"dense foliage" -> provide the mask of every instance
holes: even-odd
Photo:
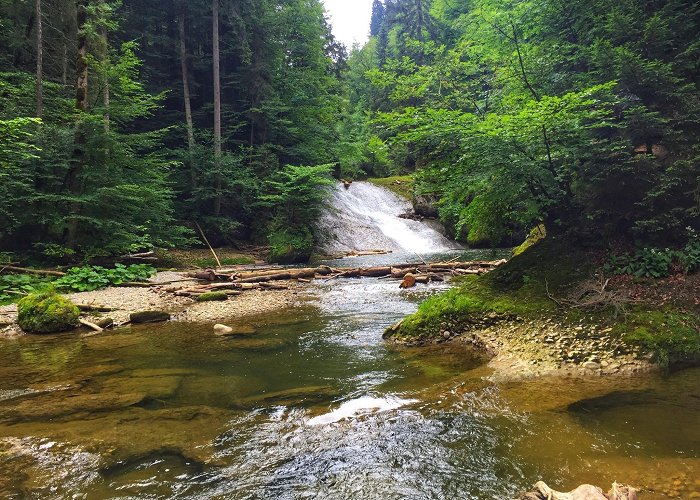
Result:
[[[390,171],[417,172],[419,192],[434,194],[439,199],[441,216],[457,236],[474,244],[507,242],[512,234],[522,237],[541,222],[552,232],[565,232],[588,241],[621,238],[648,246],[682,245],[687,241],[685,227],[700,227],[700,89],[700,8],[696,2],[635,0],[620,2],[569,0],[476,0],[469,2],[388,0],[374,13],[383,20],[370,43],[350,55],[347,78],[353,112],[344,121],[365,144],[380,142],[389,146]],[[341,160],[348,170],[375,170],[376,162],[352,151]]]
[[[0,2],[0,248],[56,260],[109,256],[191,242],[198,223],[215,243],[250,237],[262,239],[278,225],[279,214],[263,197],[273,194],[270,183],[288,164],[320,165],[333,161],[338,136],[336,125],[342,106],[338,72],[344,61],[344,50],[332,39],[320,0],[207,1],[43,0],[36,2]]]
[[[601,0],[374,0],[368,44],[354,47],[349,57],[330,33],[321,0],[39,0],[35,2],[0,0],[0,249],[65,261],[192,243],[198,223],[215,245],[242,238],[269,242],[276,257],[306,258],[313,243],[313,226],[330,173],[346,178],[415,174],[415,193],[438,203],[440,215],[454,236],[473,244],[519,243],[537,225],[587,242],[621,240],[649,249],[679,249],[688,243],[688,228],[700,227],[700,6],[687,0],[628,0],[613,3]]]

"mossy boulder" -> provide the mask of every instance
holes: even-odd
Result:
[[[215,291],[211,292],[207,292],[200,295],[195,299],[199,302],[221,301],[225,301],[229,298],[226,292],[220,291]]]
[[[29,294],[18,302],[18,324],[23,331],[30,333],[56,333],[71,330],[78,326],[80,311],[71,301],[53,291]]]

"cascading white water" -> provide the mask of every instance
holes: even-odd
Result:
[[[370,250],[402,251],[422,254],[445,251],[460,248],[460,245],[448,239],[434,228],[423,222],[398,217],[412,210],[411,204],[388,190],[366,182],[354,182],[347,190],[341,183],[331,188],[329,207],[322,216],[319,226],[319,238],[322,251],[329,253]]]

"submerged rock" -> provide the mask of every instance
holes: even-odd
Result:
[[[164,311],[150,310],[143,311],[135,312],[130,314],[130,319],[131,323],[138,324],[149,323],[164,322],[170,320],[171,317],[170,314]]]
[[[540,481],[534,485],[534,490],[519,497],[518,500],[637,500],[636,489],[614,483],[611,490],[606,494],[603,493],[602,489],[588,484],[582,485],[575,489],[567,493],[558,492],[547,486],[544,482]]]

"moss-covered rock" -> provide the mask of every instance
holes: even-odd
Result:
[[[229,298],[225,291],[214,291],[212,292],[208,292],[200,295],[195,299],[199,302],[221,301],[225,301]]]
[[[275,263],[290,264],[308,262],[311,256],[314,245],[314,240],[313,235],[308,228],[301,228],[294,230],[288,229],[272,231],[268,237],[268,241],[270,246],[270,252],[268,260]]]
[[[77,326],[80,313],[78,308],[72,302],[53,291],[29,294],[18,302],[18,323],[21,329],[29,333],[54,333],[67,331],[73,329]]]

